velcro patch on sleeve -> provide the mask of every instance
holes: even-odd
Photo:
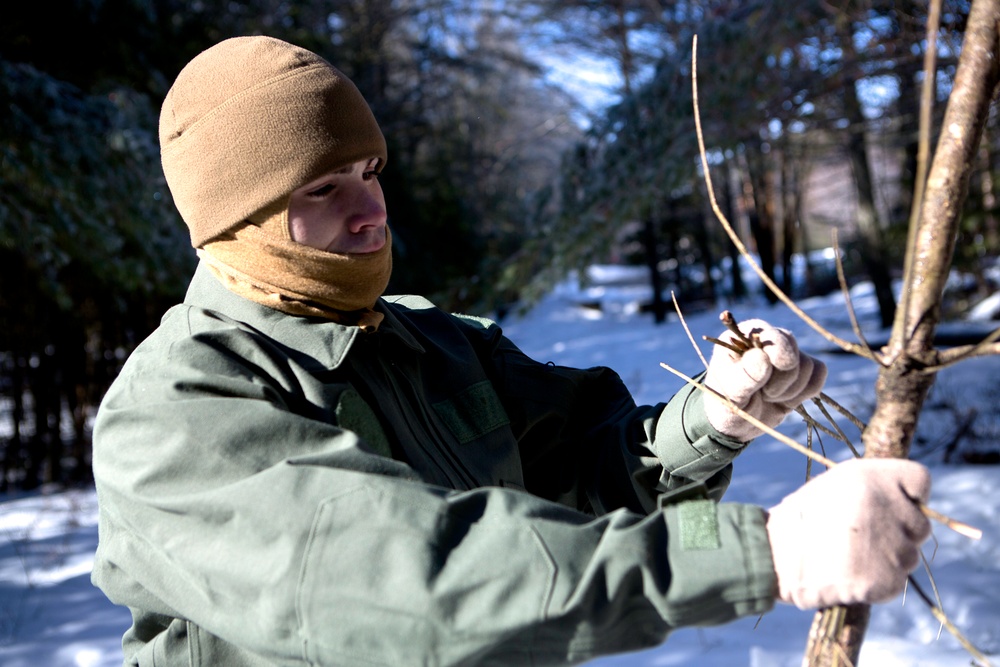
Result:
[[[677,504],[677,513],[680,530],[680,543],[682,550],[688,551],[701,550],[713,550],[721,548],[721,544],[717,506],[716,502],[709,500],[693,500]]]

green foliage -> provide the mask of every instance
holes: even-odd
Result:
[[[102,94],[88,94],[29,65],[0,60],[0,357],[3,361],[4,387],[16,407],[30,391],[34,413],[29,433],[14,423],[14,438],[5,444],[0,489],[13,481],[29,488],[43,480],[64,481],[61,425],[66,408],[73,413],[73,480],[87,477],[85,435],[88,405],[94,407],[120,361],[119,350],[132,345],[152,327],[165,306],[180,298],[194,258],[186,233],[171,204],[161,172],[149,99],[126,88],[110,87]],[[12,467],[17,460],[24,460],[23,471]],[[15,407],[14,420],[23,419],[23,412]]]
[[[18,65],[0,61],[0,192],[0,246],[23,255],[26,268],[52,302],[65,311],[74,306],[73,291],[80,283],[68,284],[61,277],[71,268],[93,281],[95,287],[113,292],[153,294],[172,289],[175,295],[183,284],[180,257],[190,253],[179,218],[172,209],[159,166],[156,142],[149,129],[152,114],[147,99],[123,88],[104,95],[88,95],[27,65]]]

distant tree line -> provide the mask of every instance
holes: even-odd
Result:
[[[225,37],[267,33],[321,53],[354,80],[372,105],[389,143],[389,162],[382,176],[397,257],[389,291],[424,293],[446,308],[494,315],[530,305],[566,275],[599,261],[647,264],[655,318],[664,320],[671,289],[689,304],[709,304],[743,294],[739,273],[719,273],[736,262],[709,214],[696,153],[690,94],[690,42],[698,33],[703,117],[722,203],[744,228],[765,269],[789,279],[793,255],[829,242],[808,236],[801,202],[810,169],[832,156],[852,164],[857,212],[843,243],[852,275],[869,275],[878,286],[884,319],[895,308],[887,285],[900,261],[896,249],[909,212],[925,8],[914,0],[668,2],[664,0],[471,0],[249,0],[62,0],[57,8],[36,1],[10,4],[0,25],[0,490],[89,480],[89,422],[105,389],[131,350],[182,295],[196,259],[162,177],[156,133],[159,106],[173,78],[194,55]],[[996,256],[996,118],[989,120],[959,245],[959,259],[983,290],[990,286],[985,261]],[[619,85],[614,106],[593,111],[547,80],[544,61],[560,54],[582,54],[616,64]],[[967,9],[964,0],[947,0],[938,96],[947,96]],[[889,148],[900,164],[893,207],[876,206],[880,188],[872,162],[872,141]]]
[[[871,279],[876,289],[882,327],[891,324],[895,307],[890,281],[898,275],[912,196],[927,5],[913,0],[805,0],[793,4],[769,1],[715,0],[708,2],[550,0],[550,4],[583,28],[568,34],[579,43],[600,45],[620,65],[621,100],[594,121],[585,138],[565,155],[553,213],[535,228],[504,277],[524,294],[541,293],[568,270],[607,259],[609,248],[648,264],[654,287],[652,308],[658,320],[666,317],[670,289],[704,303],[721,297],[740,298],[744,289],[739,273],[724,276],[719,267],[737,267],[731,246],[710,214],[696,147],[691,95],[691,43],[699,35],[700,110],[720,204],[729,218],[742,227],[764,270],[801,294],[837,286],[827,275],[806,285],[790,285],[795,255],[830,245],[830,234],[802,211],[811,172],[832,160],[848,165],[853,187],[840,238],[849,277]],[[1000,137],[995,110],[986,129],[962,227],[957,266],[976,278],[975,297],[993,288],[985,272],[998,253],[996,179]],[[935,129],[951,86],[969,7],[967,0],[944,0],[939,59]],[[806,280],[818,278],[806,266]]]

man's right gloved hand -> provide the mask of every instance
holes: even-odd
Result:
[[[749,319],[737,325],[745,336],[755,336],[761,345],[737,354],[722,346],[715,348],[703,383],[734,402],[737,406],[769,427],[775,427],[800,403],[819,394],[827,376],[826,366],[821,361],[801,352],[792,331],[774,327],[761,319]],[[705,412],[710,424],[722,434],[746,442],[760,435],[761,430],[735,413],[722,401],[711,398],[705,401]],[[726,331],[719,338],[724,342],[733,343],[736,337],[732,331]]]
[[[844,604],[885,602],[902,592],[908,574],[919,565],[919,547],[931,534],[930,524],[914,500],[926,502],[931,486],[930,474],[924,466],[911,461],[892,459],[859,459],[840,464],[810,481],[769,511],[767,527],[778,583],[778,599],[806,610]]]

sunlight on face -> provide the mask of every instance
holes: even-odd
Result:
[[[363,254],[380,250],[386,242],[386,213],[384,197],[375,171],[379,160],[373,159],[356,162],[318,178],[293,192],[289,202],[289,230],[293,241],[324,251],[335,253]]]

